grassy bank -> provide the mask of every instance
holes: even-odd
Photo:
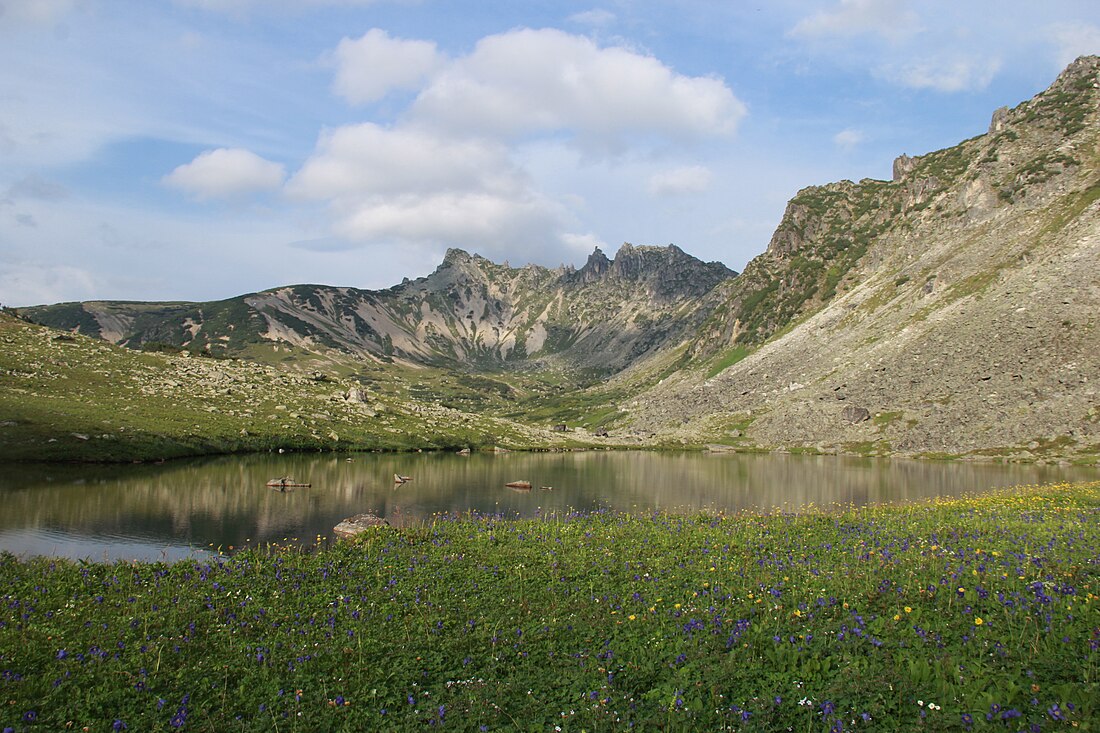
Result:
[[[174,564],[94,564],[0,557],[3,596],[0,611],[0,728],[15,730],[419,730],[620,730],[625,729],[730,730],[1095,730],[1100,707],[1100,491],[1100,483],[1026,487],[963,500],[788,515],[695,516],[595,514],[548,516],[534,520],[441,517],[430,526],[401,530],[382,528],[360,541],[312,551],[273,548]]]

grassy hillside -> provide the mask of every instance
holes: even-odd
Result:
[[[364,365],[358,370],[347,364],[326,373],[302,370],[310,361],[293,360],[285,366],[238,360],[204,358],[177,353],[143,353],[31,324],[0,314],[0,371],[4,386],[0,393],[0,460],[122,460],[167,458],[195,454],[279,449],[322,450],[395,450],[502,446],[523,447],[578,444],[584,436],[549,432],[549,424],[530,425],[485,414],[513,398],[511,385],[480,376],[480,384],[462,386],[462,380],[426,370],[413,373]]]

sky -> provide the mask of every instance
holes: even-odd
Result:
[[[1100,53],[1100,4],[1092,0],[588,0],[0,0],[0,305],[17,306],[79,300],[215,300],[288,284],[309,283],[377,289],[429,274],[452,246],[510,265],[581,266],[596,246],[612,257],[621,244],[668,245],[739,271],[765,249],[789,199],[801,188],[844,179],[889,179],[894,158],[938,150],[987,131],[993,110],[1025,101],[1042,90],[1078,55]]]

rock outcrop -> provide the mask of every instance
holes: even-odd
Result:
[[[749,264],[739,278],[723,286],[731,318],[705,334],[694,352],[721,356],[737,338],[748,352],[718,374],[680,372],[624,406],[637,433],[666,441],[728,434],[727,424],[744,425],[742,444],[883,453],[1037,456],[1033,444],[1053,455],[1100,456],[1100,383],[1100,57],[1085,57],[1072,64],[1048,90],[1010,110],[995,113],[989,132],[944,150],[899,160],[893,182],[845,182],[803,190],[793,199],[768,251]],[[841,393],[858,401],[867,414],[837,405]]]
[[[161,304],[104,302],[27,308],[23,312],[34,321],[103,337],[110,333],[114,342],[134,347],[164,344],[178,349],[224,355],[246,352],[255,344],[284,343],[315,352],[331,350],[382,361],[400,360],[409,364],[492,368],[548,359],[567,367],[593,368],[609,372],[621,370],[639,358],[686,339],[709,315],[710,302],[701,297],[736,274],[720,263],[704,263],[677,248],[623,245],[613,261],[596,248],[583,268],[508,267],[458,249],[449,249],[440,265],[432,274],[380,291],[310,285],[284,287],[214,303]],[[108,332],[101,325],[109,320],[113,327]]]

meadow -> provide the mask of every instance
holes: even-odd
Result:
[[[172,563],[94,563],[0,557],[0,730],[138,731],[585,730],[1097,730],[1100,716],[1100,483],[1028,487],[902,506],[808,508],[797,513],[714,515],[562,513],[521,520],[498,516],[439,516],[420,527],[380,529],[353,542],[319,541],[315,548],[269,546]]]

